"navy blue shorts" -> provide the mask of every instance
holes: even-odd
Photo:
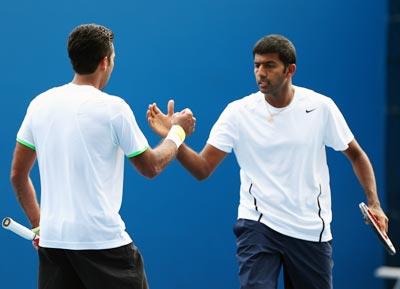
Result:
[[[332,255],[332,248],[330,242],[312,242],[294,238],[278,233],[260,222],[243,219],[238,219],[233,229],[237,239],[237,257],[239,265],[239,274],[241,289],[276,289],[278,277],[281,267],[283,267],[285,289],[332,289],[332,270],[333,266]]]

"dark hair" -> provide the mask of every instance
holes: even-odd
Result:
[[[253,58],[257,54],[263,54],[276,53],[279,55],[279,59],[284,63],[285,67],[288,67],[288,65],[296,63],[296,51],[294,46],[290,40],[281,35],[268,35],[258,40],[253,49]]]
[[[94,72],[102,59],[107,56],[111,56],[113,49],[112,45],[114,37],[113,31],[103,26],[95,24],[84,24],[75,28],[70,34],[68,40],[68,54],[75,72],[79,74],[90,74]]]

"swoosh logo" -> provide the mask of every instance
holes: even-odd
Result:
[[[306,108],[306,113],[309,113],[317,109],[315,108],[313,109],[307,110]]]

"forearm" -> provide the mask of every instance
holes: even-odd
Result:
[[[177,149],[178,149],[176,145],[173,141],[166,139],[164,139],[161,144],[152,150],[153,157],[152,160],[154,172],[155,176],[159,174],[175,157],[177,153]]]
[[[18,200],[21,206],[28,218],[33,228],[34,227],[38,227],[40,220],[40,210],[39,205],[36,198],[36,193],[33,185],[29,177],[11,177],[11,181]]]
[[[375,178],[373,170],[371,163],[366,154],[359,145],[354,138],[349,144],[348,148],[343,152],[351,162],[354,171],[359,181],[365,192],[366,198],[367,198],[368,206],[371,210],[373,215],[375,216],[382,231],[387,232],[388,230],[388,219],[381,207],[377,191]]]
[[[380,206],[379,198],[377,193],[376,182],[374,173],[373,168],[369,159],[365,152],[361,152],[352,162],[353,169],[360,183],[363,188],[366,195],[367,201],[369,206]]]
[[[206,178],[211,174],[212,170],[207,161],[203,157],[201,153],[199,154],[184,144],[182,144],[178,151],[177,158],[180,163],[197,179],[202,180]]]
[[[157,147],[153,148],[149,148],[145,151],[137,156],[130,158],[131,163],[133,164],[142,175],[149,178],[153,178],[160,174],[163,169],[174,159],[177,153],[178,148],[176,143],[169,139],[164,139]]]

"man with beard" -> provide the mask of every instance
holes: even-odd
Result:
[[[237,221],[234,227],[234,232],[237,238],[237,255],[241,289],[276,289],[280,267],[284,269],[285,288],[308,289],[332,289],[332,254],[330,225],[332,217],[329,178],[325,147],[330,147],[345,154],[349,160],[365,192],[369,207],[379,221],[382,230],[387,231],[388,220],[381,208],[377,192],[373,169],[367,156],[355,139],[344,118],[332,99],[308,89],[293,85],[292,78],[296,70],[296,53],[293,44],[285,37],[278,35],[268,35],[257,42],[253,50],[255,76],[259,91],[229,104],[222,113],[212,129],[207,143],[201,152],[197,153],[184,144],[179,149],[177,158],[186,169],[199,180],[207,178],[229,152],[234,151],[240,168],[241,187]],[[149,106],[148,121],[154,131],[163,137],[167,134],[173,114],[173,102],[169,102],[166,116],[155,104]]]

